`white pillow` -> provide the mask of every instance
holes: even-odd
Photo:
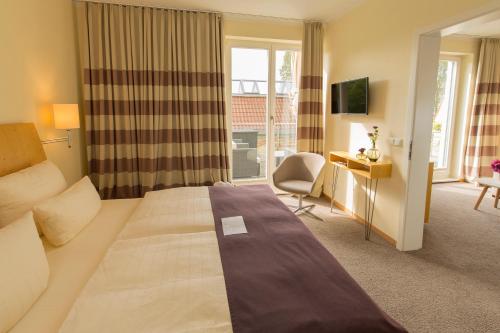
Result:
[[[45,161],[30,167],[2,177],[0,177],[0,228],[16,220],[32,209],[34,205],[63,191],[67,186],[66,181],[59,168],[49,161]]]
[[[37,232],[33,218],[32,213],[30,211],[21,218],[0,229],[0,265],[1,269],[0,280],[0,332],[5,332],[15,325],[18,320],[22,318],[27,311],[35,302],[46,288],[48,283],[49,275],[49,268],[43,246]]]
[[[59,246],[64,244],[76,236],[97,214],[101,207],[101,200],[95,188],[88,177],[85,177],[62,193],[43,202],[35,206],[33,210],[35,221],[40,225],[45,236],[54,246]]]

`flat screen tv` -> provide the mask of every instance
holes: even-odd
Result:
[[[369,93],[368,89],[369,83],[368,77],[364,78],[353,80],[332,84],[331,89],[332,102],[331,109],[332,114],[353,114],[368,115],[368,105]]]

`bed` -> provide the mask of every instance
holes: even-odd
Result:
[[[44,246],[50,269],[48,288],[10,332],[291,332],[406,332],[404,328],[388,316],[378,307],[304,225],[274,194],[266,185],[236,187],[190,187],[151,192],[141,199],[104,201],[98,215],[70,242],[57,248],[44,241]],[[12,144],[0,144],[0,177],[46,159],[32,124],[0,125],[0,139],[7,140]],[[225,236],[221,219],[242,215],[248,233]],[[12,147],[22,141],[22,150]],[[15,165],[9,162],[15,155]]]

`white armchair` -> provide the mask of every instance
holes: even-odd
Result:
[[[321,220],[322,219],[311,212],[315,205],[311,205],[303,206],[302,201],[304,195],[309,195],[311,194],[325,164],[325,158],[320,155],[312,153],[303,152],[287,156],[277,168],[273,174],[273,182],[276,188],[299,196],[299,204],[294,211],[297,214],[305,213]]]

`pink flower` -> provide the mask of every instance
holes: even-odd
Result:
[[[491,164],[491,167],[494,172],[500,172],[500,160],[493,160]]]

